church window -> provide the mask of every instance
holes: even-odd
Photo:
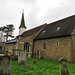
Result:
[[[56,29],[59,30],[61,28],[59,27]]]
[[[29,51],[29,44],[28,46],[28,53]]]
[[[59,41],[57,41],[57,47],[59,47]]]
[[[45,31],[44,29],[43,33],[47,32]]]
[[[26,49],[26,52],[29,52],[29,45],[30,47],[29,43],[25,43],[24,46],[24,52]]]
[[[60,29],[60,28],[59,26],[57,29],[57,33]]]
[[[26,53],[27,51],[27,42],[26,44]]]
[[[43,49],[46,49],[46,43],[44,41],[43,45]]]

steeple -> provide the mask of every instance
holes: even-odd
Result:
[[[19,28],[19,35],[20,35],[25,31],[27,27],[25,26],[24,15],[24,8],[23,11],[21,21]]]
[[[19,28],[19,29],[22,28],[28,28],[25,26],[24,15],[24,8],[23,11],[21,21]]]

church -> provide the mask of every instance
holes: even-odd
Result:
[[[19,50],[21,50],[26,51],[27,55],[28,58],[28,56],[40,58],[43,59],[54,60],[58,60],[63,57],[64,58],[65,58],[70,62],[75,62],[75,15],[70,16],[66,18],[60,20],[49,24],[46,23],[42,25],[40,25],[37,27],[33,28],[29,30],[26,30],[27,28],[25,24],[24,15],[24,11],[22,14],[21,22],[19,28],[19,35],[17,36],[16,37],[14,40],[9,40],[11,41],[6,42],[6,50],[8,50],[8,52],[10,55],[14,53],[17,55]]]

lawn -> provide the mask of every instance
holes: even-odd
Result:
[[[32,63],[32,60],[28,59],[27,62],[29,63],[30,67],[29,69],[25,68],[25,66],[23,65],[18,65],[18,62],[17,61],[13,61],[11,67],[11,75],[59,75],[59,65],[58,61],[49,60],[43,59],[36,59],[37,61],[37,63],[35,64]],[[69,73],[71,75],[75,75],[75,63],[68,63]]]

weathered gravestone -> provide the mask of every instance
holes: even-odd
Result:
[[[63,58],[60,58],[59,61],[59,67],[60,75],[69,75],[69,73],[67,63],[67,59]]]
[[[12,49],[12,61],[18,60],[18,54],[19,50],[18,49],[14,50],[16,49]]]
[[[19,50],[18,59],[18,61],[19,65],[23,65],[27,68],[31,67],[30,66],[26,61],[26,52],[22,50]]]
[[[11,57],[7,55],[1,54],[0,55],[0,75],[11,75]]]
[[[31,54],[28,54],[28,58],[31,59]]]
[[[19,50],[18,57],[18,62],[20,65],[25,63],[26,61],[26,52],[22,50]]]
[[[33,59],[33,64],[36,64],[36,59]]]

